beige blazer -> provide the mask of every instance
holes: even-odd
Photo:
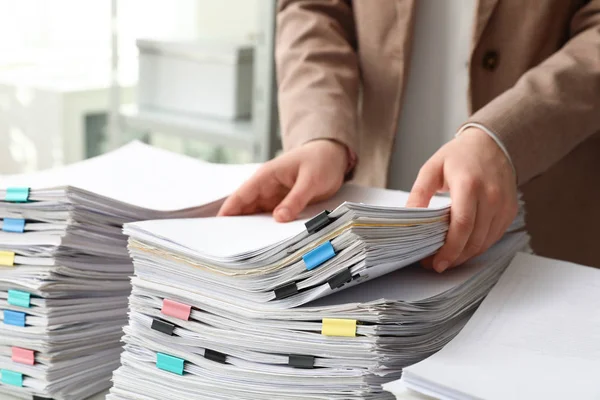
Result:
[[[600,267],[600,0],[478,0],[470,61],[470,122],[481,123],[498,135],[510,153],[527,203],[528,223],[534,249],[543,255]],[[280,115],[284,148],[291,149],[318,138],[328,138],[345,144],[359,157],[354,176],[357,183],[385,187],[403,94],[406,71],[410,59],[415,0],[284,0],[279,3],[276,54]]]

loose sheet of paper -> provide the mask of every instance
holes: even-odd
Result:
[[[131,225],[159,237],[168,238],[172,242],[199,253],[209,254],[216,257],[226,257],[231,255],[243,253],[262,248],[305,231],[304,222],[323,210],[332,210],[344,202],[352,202],[368,204],[372,206],[389,207],[404,207],[408,196],[406,192],[364,187],[353,185],[345,185],[335,196],[326,201],[311,205],[301,214],[299,219],[288,223],[277,223],[270,214],[242,216],[223,218],[219,217],[198,219],[160,220],[138,222]],[[430,207],[434,208],[447,206],[450,202],[448,198],[440,197],[433,197]]]
[[[132,142],[112,152],[67,166],[28,174],[15,175],[0,178],[0,188],[14,187],[29,187],[33,189],[42,189],[66,186],[75,187],[125,203],[157,211],[169,211],[194,207],[213,202],[229,195],[254,173],[261,164],[214,164],[173,153],[137,142]]]
[[[419,381],[425,393],[429,390],[441,398],[456,399],[484,398],[489,399],[600,399],[600,313],[597,308],[600,303],[600,270],[524,254],[519,254],[462,332],[448,345],[432,357],[405,370],[404,378],[407,384]]]

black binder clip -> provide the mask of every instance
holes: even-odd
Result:
[[[306,229],[309,234],[313,234],[313,233],[317,232],[332,222],[332,218],[329,218],[330,211],[326,210],[320,213],[305,223]]]
[[[346,283],[352,281],[352,274],[349,268],[338,273],[328,280],[328,283],[331,289],[336,289],[342,286]]]
[[[289,355],[288,365],[295,368],[304,369],[310,369],[314,368],[315,358],[314,356],[304,355]]]
[[[204,357],[209,360],[223,364],[227,363],[226,362],[226,355],[222,353],[213,350],[207,349],[205,349]]]
[[[152,322],[151,327],[151,329],[160,332],[164,333],[171,336],[173,335],[175,327],[176,326],[172,324],[155,318]]]
[[[276,300],[280,300],[294,295],[298,293],[298,288],[296,284],[297,283],[291,283],[289,284],[281,287],[274,290],[274,292]]]

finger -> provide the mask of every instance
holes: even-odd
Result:
[[[433,256],[429,256],[421,260],[420,263],[422,267],[428,270],[432,270],[433,268]]]
[[[465,251],[454,264],[451,268],[462,265],[469,260],[473,258],[482,254],[490,248],[498,239],[497,233],[499,230],[496,225],[497,225],[497,218],[493,218],[490,226],[490,230],[488,231],[484,241],[479,251],[473,254],[467,254]]]
[[[442,272],[456,261],[464,249],[470,237],[475,225],[477,205],[478,201],[476,184],[473,181],[464,179],[450,186],[451,205],[450,216],[450,223],[448,233],[446,237],[446,242],[434,258],[434,269],[438,272]]]
[[[499,241],[504,235],[516,216],[518,211],[518,204],[516,200],[511,201],[494,194],[499,194],[494,190],[488,191],[488,200],[491,202],[490,207],[492,208],[500,206],[501,210],[491,219],[489,231],[483,244],[477,252],[466,257],[461,256],[459,261],[455,264],[461,264],[469,259],[482,254]]]
[[[489,233],[483,246],[479,252],[476,256],[477,256],[482,254],[493,246],[499,241],[501,240],[508,226],[499,222],[499,218],[495,218],[493,222],[492,221],[492,226]]]
[[[285,196],[289,193],[290,189],[284,185],[277,182],[274,182],[270,184],[264,184],[262,185],[260,194],[256,200],[245,207],[242,213],[243,215],[248,214],[271,212],[279,205]]]
[[[406,207],[427,207],[432,197],[435,195],[437,191],[443,187],[443,163],[435,157],[425,163],[425,164],[420,170],[407,200]]]
[[[294,220],[304,209],[313,198],[315,191],[315,186],[313,183],[312,175],[305,171],[300,171],[297,179],[293,187],[287,195],[275,209],[273,214],[276,220],[280,222],[288,222]]]
[[[514,218],[513,214],[509,210],[503,217],[499,219],[498,223],[497,223],[494,231],[490,238],[491,243],[489,244],[490,248],[494,244],[501,240],[504,235],[513,222]]]
[[[230,216],[246,214],[250,213],[255,208],[261,193],[261,185],[268,181],[268,174],[270,173],[268,168],[261,168],[234,193],[227,198],[217,214],[219,216]]]
[[[504,235],[509,229],[514,221],[517,217],[519,213],[519,204],[517,198],[516,200],[516,195],[510,199],[512,200],[507,201],[506,205],[505,214],[504,224],[503,224],[500,232],[500,236]]]
[[[486,251],[491,247],[499,240],[500,240],[503,235],[504,229],[499,217],[495,217],[492,222],[491,227],[483,247],[478,254],[481,254]]]
[[[492,222],[494,219],[494,214],[495,210],[491,204],[480,201],[478,204],[476,218],[474,228],[461,254],[452,266],[456,266],[461,264],[478,254],[482,251],[485,245],[492,226]]]
[[[244,199],[244,195],[240,195],[237,191],[227,198],[221,207],[217,215],[218,216],[229,216],[242,215],[247,213],[248,209],[251,204],[247,204]]]
[[[487,235],[487,237],[482,247],[477,254],[470,257],[471,258],[481,255],[501,240],[507,230],[511,224],[514,218],[510,218],[510,213],[508,213],[509,217],[505,218],[502,217],[503,214],[499,214],[494,217],[490,225],[490,229]],[[463,260],[464,263],[467,260]]]
[[[488,236],[488,239],[485,246],[483,250],[486,250],[502,239],[502,238],[511,225],[518,212],[518,205],[516,202],[513,204],[508,206],[499,214],[496,217],[492,224],[492,227]]]

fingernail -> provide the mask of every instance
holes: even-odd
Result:
[[[288,208],[282,207],[284,208],[280,208],[275,211],[275,217],[278,221],[283,222],[289,222],[291,219],[291,214]]]
[[[441,273],[445,271],[448,267],[449,265],[448,261],[446,261],[444,260],[437,263],[434,269],[439,273]]]

